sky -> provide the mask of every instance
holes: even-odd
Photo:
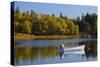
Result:
[[[50,15],[55,14],[57,16],[61,15],[60,14],[61,12],[63,16],[66,16],[70,18],[75,18],[82,15],[83,12],[85,16],[86,13],[92,14],[93,13],[97,13],[97,7],[95,6],[79,5],[75,5],[67,4],[57,4],[47,3],[43,3],[29,2],[23,2],[17,1],[19,2],[15,2],[15,4],[14,8],[15,10],[18,6],[21,12],[23,12],[29,11],[30,12],[32,10],[39,14],[42,14],[40,13],[45,14],[49,14]]]

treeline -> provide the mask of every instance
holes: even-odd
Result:
[[[59,17],[54,15],[55,14],[50,15],[42,14],[38,14],[32,10],[31,11],[30,13],[29,11],[21,13],[19,9],[19,8],[18,6],[14,12],[14,28],[15,26],[14,31],[16,33],[25,33],[37,35],[56,35],[54,34],[61,35],[67,35],[71,34],[71,35],[75,34],[79,34],[81,32],[85,33],[86,32],[93,32],[97,33],[97,27],[96,29],[97,25],[97,15],[95,14],[90,14],[86,13],[88,14],[84,16],[83,14],[81,18],[79,17],[76,19],[70,19],[66,16],[63,16],[61,12]]]
[[[91,14],[87,13],[86,15],[82,14],[81,21],[79,17],[78,17],[76,21],[79,27],[79,30],[80,32],[90,34],[94,36],[97,36],[97,15],[95,13]]]

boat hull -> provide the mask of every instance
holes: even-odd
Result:
[[[86,45],[82,45],[82,46],[73,47],[69,48],[64,48],[64,51],[75,51],[84,50],[85,46]]]

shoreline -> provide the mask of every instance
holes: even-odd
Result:
[[[30,34],[18,33],[14,33],[14,40],[26,40],[39,39],[69,39],[74,38],[78,38],[82,35],[34,35]]]

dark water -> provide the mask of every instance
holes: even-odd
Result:
[[[15,52],[14,51],[15,55],[14,53],[15,65],[19,66],[17,65],[27,65],[42,64],[46,64],[57,63],[61,63],[76,62],[92,61],[96,61],[97,59],[97,40],[95,39],[66,39],[62,40],[34,40],[20,41],[16,41],[14,50]],[[78,46],[85,45],[85,49],[82,51],[74,51],[73,53],[73,51],[69,53],[67,52],[58,52],[60,51],[56,48],[61,44],[63,43],[65,47],[65,48]]]

